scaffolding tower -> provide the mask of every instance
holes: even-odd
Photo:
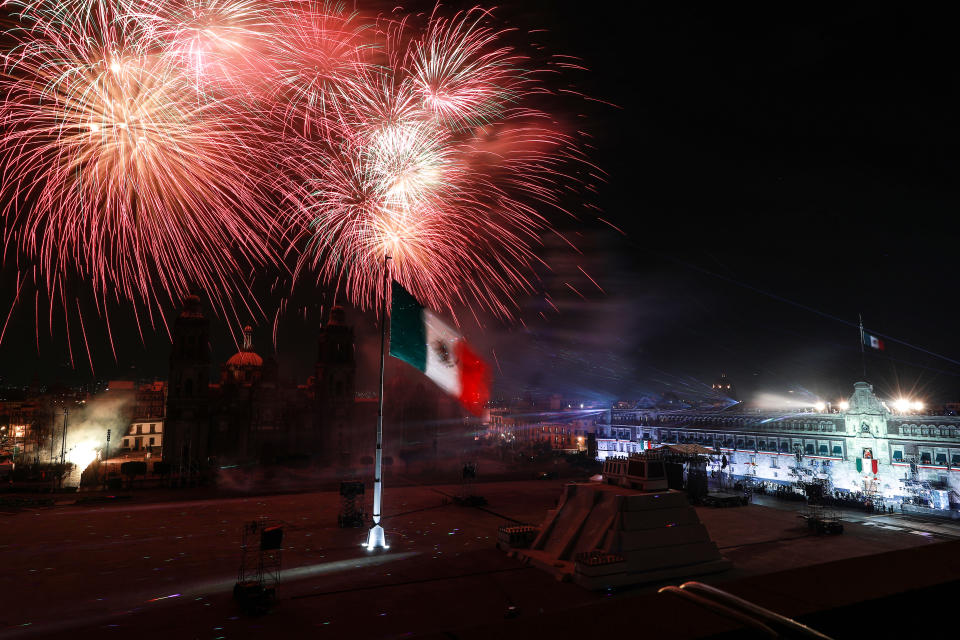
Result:
[[[365,490],[363,482],[359,481],[342,481],[340,485],[341,507],[340,513],[338,516],[338,525],[341,528],[356,527],[361,527],[365,525],[365,514],[361,503]]]
[[[282,525],[269,523],[265,517],[243,524],[241,542],[241,558],[237,582],[234,588],[234,597],[243,609],[253,614],[265,613],[275,599],[280,577],[283,531]]]

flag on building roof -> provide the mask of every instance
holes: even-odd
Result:
[[[423,306],[397,282],[392,282],[390,355],[404,361],[425,373],[433,382],[450,395],[456,397],[463,406],[474,415],[480,415],[489,398],[491,376],[489,367],[476,353],[459,332],[442,321],[438,314]]]
[[[863,333],[864,339],[864,343],[865,345],[877,350],[884,350],[885,348],[884,342],[878,337],[865,332]]]

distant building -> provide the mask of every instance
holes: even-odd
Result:
[[[163,424],[163,419],[155,419],[151,422],[140,422],[136,421],[131,424],[128,433],[121,439],[121,452],[134,455],[126,457],[146,457],[145,454],[157,454],[158,459],[162,450]]]
[[[137,385],[135,395],[135,404],[133,412],[133,416],[134,420],[139,420],[161,418],[165,416],[167,383],[159,379],[151,382]]]
[[[737,401],[739,400],[735,386],[731,380],[727,377],[725,373],[722,373],[720,377],[712,384],[712,389],[719,394],[720,394],[731,400]]]
[[[531,412],[521,408],[496,407],[489,409],[486,427],[486,436],[491,439],[495,439],[521,450],[531,450],[546,444],[557,453],[574,453],[587,450],[591,442],[591,437],[596,434],[598,423],[605,424],[607,411],[599,409],[580,409],[578,403],[577,408],[573,408],[550,412]]]

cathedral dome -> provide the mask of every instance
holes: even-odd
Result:
[[[252,329],[249,325],[244,328],[244,339],[242,349],[228,359],[224,366],[225,369],[230,372],[232,379],[245,382],[250,381],[253,373],[258,374],[263,365],[263,361],[262,357],[253,351],[252,340]]]

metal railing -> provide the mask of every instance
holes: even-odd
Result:
[[[667,593],[675,595],[704,608],[758,630],[771,637],[804,638],[812,638],[820,640],[831,640],[830,637],[794,620],[719,589],[696,581],[691,581],[678,586],[667,586],[659,589],[657,593]]]

